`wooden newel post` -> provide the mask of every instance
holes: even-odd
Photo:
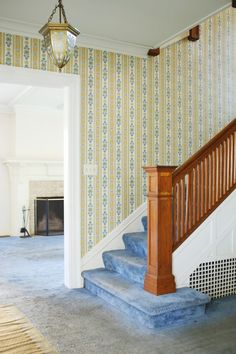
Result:
[[[147,272],[145,277],[144,286],[145,290],[156,295],[171,293],[176,291],[175,279],[172,273],[172,174],[176,167],[164,166],[158,166],[156,167],[148,167],[144,168],[147,174],[148,182],[148,215],[148,245]]]

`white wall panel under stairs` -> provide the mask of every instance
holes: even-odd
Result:
[[[189,286],[189,280],[190,276],[198,266],[202,263],[210,262],[229,259],[236,258],[236,189],[193,233],[173,254],[173,271],[176,280],[176,284],[178,288],[186,286]]]

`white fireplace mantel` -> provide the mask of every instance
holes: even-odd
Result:
[[[29,181],[60,181],[64,180],[64,166],[63,161],[55,161],[41,160],[37,161],[17,159],[9,159],[3,162],[8,168],[10,180],[11,206],[10,205],[11,210],[10,214],[11,218],[11,235],[19,235],[22,224],[22,209],[24,205],[27,209],[29,206]]]

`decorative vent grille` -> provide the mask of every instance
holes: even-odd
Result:
[[[236,258],[228,259],[222,260],[203,263],[190,275],[190,287],[195,289],[203,293],[207,294],[214,299],[222,297],[236,294]]]

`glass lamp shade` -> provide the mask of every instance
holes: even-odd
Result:
[[[43,26],[39,32],[43,35],[46,48],[55,65],[60,69],[64,67],[68,62],[76,43],[76,38],[80,32],[67,23],[48,23]]]

